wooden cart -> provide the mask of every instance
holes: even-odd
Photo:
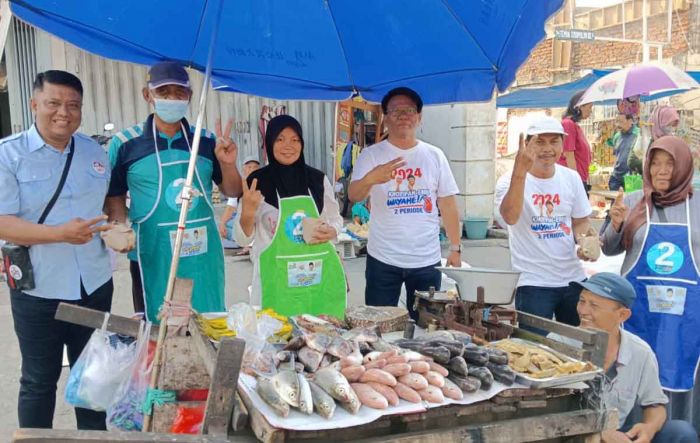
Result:
[[[255,407],[243,390],[236,388],[244,347],[243,340],[224,338],[216,350],[208,339],[200,334],[197,326],[191,322],[189,342],[172,342],[186,358],[181,360],[197,361],[204,368],[205,376],[198,375],[199,379],[207,378],[210,391],[203,429],[204,435],[192,436],[157,433],[141,433],[20,429],[14,434],[13,441],[25,443],[148,442],[251,442],[257,440],[267,442],[301,441],[308,442],[346,441],[361,442],[486,442],[571,441],[596,442],[601,431],[616,426],[618,413],[591,404],[585,393],[568,389],[509,389],[489,400],[466,406],[452,405],[430,409],[424,412],[383,417],[371,423],[348,428],[317,431],[297,431],[274,428]],[[601,364],[607,342],[606,333],[582,330],[525,314],[519,313],[521,323],[555,332],[581,341],[584,345],[583,350],[574,350],[561,344],[549,342],[544,338],[516,328],[515,336],[542,341],[563,352]],[[56,317],[63,320],[95,328],[102,327],[103,313],[70,305],[61,305]],[[112,315],[106,328],[110,331],[132,336],[138,334],[138,321]],[[154,410],[154,418],[172,413],[173,407],[164,406]],[[166,379],[177,374],[167,372],[167,362],[163,372]],[[188,290],[179,281],[175,291]],[[195,383],[190,376],[187,383]]]

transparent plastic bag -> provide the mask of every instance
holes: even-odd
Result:
[[[114,400],[107,409],[107,430],[142,431],[144,413],[143,408],[150,382],[152,359],[150,335],[151,322],[147,322],[142,333],[137,342],[137,350],[135,362],[129,375],[119,386],[114,396]]]
[[[272,361],[268,339],[280,330],[284,324],[280,321],[268,315],[264,314],[258,317],[254,308],[246,303],[238,303],[230,307],[228,314],[227,324],[230,329],[236,332],[238,338],[244,339],[246,343],[242,366],[250,371],[266,373],[269,372]]]
[[[68,403],[74,406],[100,411],[105,411],[114,399],[115,392],[124,379],[128,378],[135,362],[137,351],[137,342],[106,331],[109,314],[106,313],[102,328],[95,330],[70,372],[65,393],[65,398]]]

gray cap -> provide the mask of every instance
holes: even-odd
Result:
[[[587,290],[595,294],[618,302],[622,304],[627,308],[631,308],[636,298],[636,293],[634,288],[630,282],[620,275],[608,272],[602,272],[594,275],[584,282],[571,282],[569,286],[577,286]]]

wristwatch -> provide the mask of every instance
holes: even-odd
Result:
[[[462,247],[461,243],[457,245],[450,245],[449,247],[449,251],[452,252],[457,252],[461,253]]]

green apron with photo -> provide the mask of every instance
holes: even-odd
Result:
[[[302,220],[306,217],[319,218],[319,213],[313,198],[308,195],[279,199],[279,216],[276,232],[270,244],[260,255],[259,264],[262,293],[262,308],[271,308],[282,315],[323,314],[344,318],[346,303],[346,278],[340,258],[331,242],[311,245],[305,243],[302,234]]]
[[[155,160],[159,175],[159,192],[151,210],[145,217],[138,221],[137,240],[138,259],[143,286],[147,319],[155,323],[165,296],[181,205],[181,193],[187,172],[191,152],[177,149],[158,150],[156,145]],[[192,308],[198,312],[225,312],[224,293],[224,264],[223,249],[214,216],[214,211],[207,197],[207,191],[200,177],[199,170],[205,168],[212,169],[211,161],[199,158],[192,189],[193,195],[187,217],[177,274],[177,278],[193,279]],[[210,171],[202,170],[206,178],[211,176]],[[154,124],[154,144],[157,138]],[[181,131],[186,134],[184,126]]]

